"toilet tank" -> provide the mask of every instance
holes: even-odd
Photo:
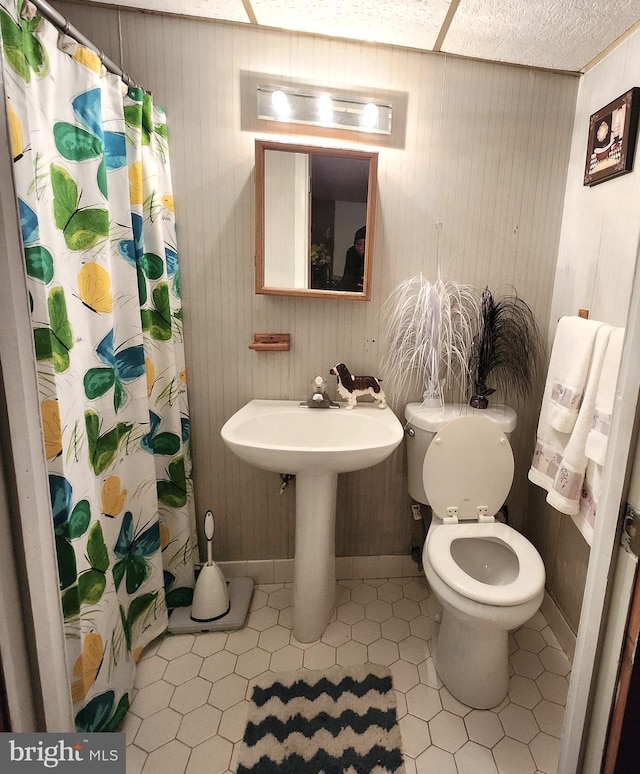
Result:
[[[408,488],[410,496],[419,503],[429,504],[423,485],[423,465],[428,446],[435,435],[445,424],[461,416],[470,415],[480,415],[499,424],[508,439],[517,425],[517,415],[514,409],[502,404],[491,405],[486,409],[475,409],[467,404],[446,404],[441,407],[425,407],[419,402],[407,403],[405,411],[406,424],[405,428],[408,468]]]

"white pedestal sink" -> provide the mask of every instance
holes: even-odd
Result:
[[[353,411],[300,408],[298,401],[276,400],[252,400],[232,416],[221,429],[221,436],[228,447],[240,458],[262,469],[296,475],[296,524],[294,578],[293,634],[301,642],[311,642],[320,638],[331,616],[335,601],[335,511],[338,474],[376,465],[391,454],[403,438],[402,426],[390,408],[381,409],[374,405],[358,404]]]

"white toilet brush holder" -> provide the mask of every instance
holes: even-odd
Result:
[[[212,544],[215,527],[213,511],[207,510],[204,520],[204,531],[207,542],[207,562],[201,568],[196,580],[191,607],[180,607],[172,610],[169,618],[168,629],[169,633],[184,633],[204,631],[221,631],[239,629],[245,624],[253,592],[254,584],[251,578],[237,577],[227,581],[219,567],[213,560]]]
[[[230,609],[230,604],[227,584],[223,574],[212,558],[212,544],[215,527],[213,512],[209,509],[204,516],[204,531],[207,542],[207,562],[202,568],[198,576],[194,592],[190,619],[200,623],[214,621],[227,614]]]

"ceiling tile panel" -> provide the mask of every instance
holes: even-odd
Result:
[[[442,47],[445,52],[490,60],[574,71],[579,71],[611,43],[628,30],[640,17],[640,0],[461,0]]]
[[[239,22],[249,22],[249,18],[241,0],[190,0],[186,2],[178,0],[82,0],[83,4],[98,3],[104,5],[114,5],[174,14]]]
[[[398,45],[428,50],[432,49],[448,10],[451,0],[360,0],[269,0],[250,0],[259,24],[365,41]]]
[[[440,35],[446,33],[441,48],[443,52],[493,61],[578,72],[629,30],[640,23],[640,0],[243,0],[97,0],[76,0],[77,2],[107,4],[243,23],[256,23],[260,26],[394,45],[431,51]],[[452,18],[447,31],[447,14],[451,8]]]

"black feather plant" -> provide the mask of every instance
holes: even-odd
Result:
[[[489,289],[485,288],[482,295],[479,329],[473,341],[469,366],[475,389],[469,404],[476,408],[487,408],[489,396],[498,388],[505,392],[512,390],[522,398],[529,394],[539,368],[542,351],[540,332],[532,311],[524,301],[516,295],[495,299]],[[488,386],[489,378],[495,386]]]

